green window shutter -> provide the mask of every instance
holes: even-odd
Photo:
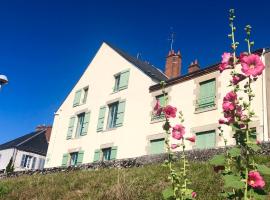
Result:
[[[123,125],[124,116],[125,108],[125,100],[121,101],[119,101],[117,112],[116,125],[116,127],[119,127]]]
[[[83,123],[83,126],[81,136],[83,136],[87,134],[88,130],[89,123],[90,117],[90,112],[87,112],[85,115]]]
[[[129,75],[130,71],[128,70],[123,71],[121,72],[119,86],[119,90],[126,89],[128,86]]]
[[[71,139],[73,134],[74,125],[75,121],[75,117],[71,117],[69,123],[67,135],[66,139]]]
[[[94,162],[96,162],[100,161],[101,151],[100,149],[96,149],[94,153]]]
[[[151,140],[150,143],[150,154],[157,154],[164,153],[164,140],[163,138],[161,139]]]
[[[102,106],[104,107],[100,107],[98,120],[97,129],[98,132],[102,131],[104,126],[104,121],[106,110],[106,106]]]
[[[163,108],[165,105],[165,99],[164,95],[159,95],[161,96],[157,96],[156,98],[160,103],[160,104]]]
[[[65,167],[67,166],[68,158],[69,155],[66,153],[64,154],[63,155],[62,162],[62,166]]]
[[[80,163],[81,165],[83,161],[84,151],[79,151],[78,154],[77,162],[78,166]]]
[[[216,141],[216,135],[215,130],[213,130],[211,131],[204,132],[198,133],[196,135],[196,147],[200,149],[213,148],[215,147]]]
[[[216,89],[216,83],[215,79],[211,79],[213,80],[206,81],[200,84],[199,98],[198,101],[198,107],[201,108],[211,107],[214,106],[215,101]]]
[[[82,90],[77,90],[79,91],[76,91],[73,103],[73,107],[80,105],[80,102]]]
[[[110,156],[111,160],[115,160],[117,156],[117,146],[115,146],[111,148],[111,158]]]

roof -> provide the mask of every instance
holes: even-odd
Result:
[[[45,156],[47,152],[48,147],[48,143],[46,139],[45,132],[46,134],[46,128],[43,128],[45,129],[35,131],[20,137],[13,140],[0,145],[0,150],[3,150],[13,148],[24,151],[38,154],[43,155]]]
[[[164,81],[168,79],[166,75],[160,70],[152,65],[146,62],[140,60],[128,54],[122,50],[121,50],[106,42],[105,43],[118,53],[120,55],[132,64],[138,68],[142,71],[148,76],[155,80],[161,82],[159,81]]]
[[[187,75],[180,76],[167,80],[166,81],[166,87],[180,83],[206,74],[216,71],[220,70],[219,69],[218,67],[220,63],[216,63],[216,64],[211,65],[197,71],[191,73],[185,74]],[[251,52],[255,54],[262,55],[263,52],[266,53],[270,52],[270,48],[261,48]],[[161,88],[161,86],[158,82],[158,84],[153,85],[149,87],[150,92],[151,92],[162,89]]]

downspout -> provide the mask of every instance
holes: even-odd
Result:
[[[269,141],[269,136],[264,132],[267,131],[267,133],[269,129],[268,118],[268,109],[266,104],[264,103],[267,103],[267,96],[266,92],[267,88],[267,82],[266,84],[267,79],[266,75],[266,68],[263,72],[262,77],[262,99],[263,111],[262,115],[263,125],[263,141]],[[267,69],[267,63],[265,55],[266,52],[264,47],[262,54],[262,55],[264,58],[265,69],[266,67]],[[265,112],[266,114],[266,119],[265,116]],[[267,138],[264,137],[267,136]],[[266,97],[266,102],[265,100]]]
[[[264,103],[264,81],[265,71],[263,71],[262,78],[262,116],[263,120],[262,118],[263,124],[263,141],[265,141],[265,122],[264,118],[265,120],[264,113],[265,113],[264,108],[265,108]],[[264,56],[265,53],[265,49],[263,49],[262,55]],[[265,61],[265,57],[264,57],[264,61]]]

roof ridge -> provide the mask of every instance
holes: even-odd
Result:
[[[17,147],[18,147],[23,144],[27,142],[37,136],[44,132],[46,129],[47,128],[45,128],[41,130],[36,132],[34,135],[28,138],[20,143],[14,146]]]

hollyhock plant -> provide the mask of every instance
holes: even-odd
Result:
[[[171,144],[171,149],[175,149],[179,146],[177,144]]]
[[[261,75],[265,67],[265,66],[258,55],[254,54],[250,54],[252,55],[243,56],[241,59],[242,72],[247,76],[251,76],[256,77],[259,75]]]
[[[247,78],[245,75],[241,74],[237,74],[233,76],[232,79],[231,83],[234,85],[236,85]]]
[[[197,195],[197,193],[193,191],[192,194],[192,198],[195,198]]]
[[[185,133],[185,127],[183,125],[179,124],[178,124],[174,126],[172,132],[172,136],[174,139],[181,140],[183,137]]]
[[[163,109],[163,113],[164,113],[166,118],[175,118],[176,116],[177,108],[176,108],[172,106],[168,105],[164,108]]]
[[[262,189],[265,185],[265,183],[262,177],[258,171],[250,171],[248,174],[248,185],[249,185],[254,188],[258,189]]]
[[[227,101],[225,101],[224,103],[223,101],[222,107],[224,112],[231,111],[233,111],[235,108],[235,104],[231,102]]]

